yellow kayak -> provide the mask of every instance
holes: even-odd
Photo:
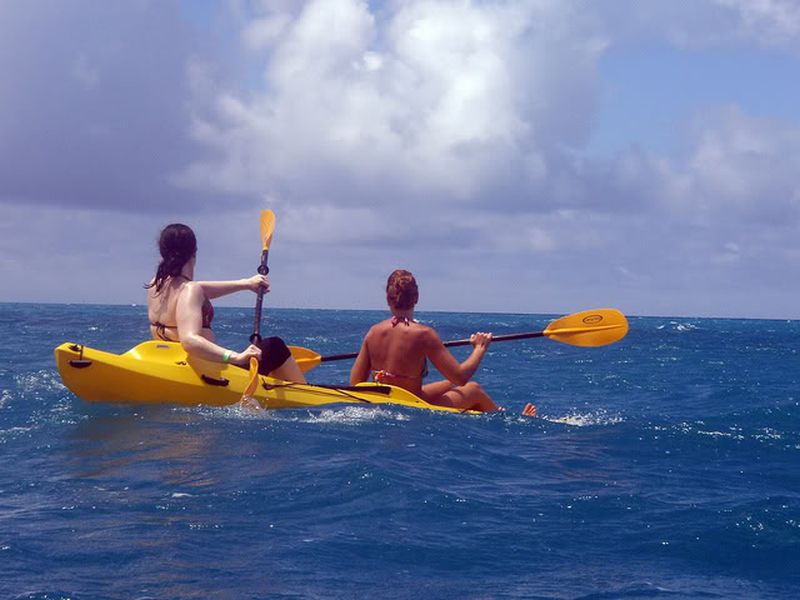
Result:
[[[55,349],[55,358],[63,383],[77,396],[89,402],[144,403],[169,403],[181,405],[204,405],[223,406],[238,403],[249,380],[249,371],[235,366],[188,357],[179,343],[146,340],[123,354],[114,354],[73,343],[63,343]],[[395,405],[449,412],[465,412],[458,409],[430,404],[404,389],[389,385],[364,383],[353,386],[332,386],[294,383],[259,375],[259,383],[254,396],[267,409],[311,407],[340,403],[368,405]]]

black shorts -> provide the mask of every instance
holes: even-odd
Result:
[[[291,356],[291,352],[283,340],[279,337],[268,337],[254,344],[261,348],[262,355],[259,366],[259,373],[263,375],[267,375],[285,363]]]

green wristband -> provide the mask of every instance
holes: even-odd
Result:
[[[228,363],[229,360],[232,353],[230,350],[225,350],[224,354],[223,352],[222,362],[224,363]]]

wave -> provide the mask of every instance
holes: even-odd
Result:
[[[673,590],[654,584],[646,582],[634,583],[618,589],[607,591],[591,593],[579,597],[574,600],[610,600],[620,598],[646,598],[664,596],[684,596],[685,592]],[[724,597],[723,595],[706,592],[692,592],[691,597],[707,597],[711,598]]]
[[[694,435],[702,438],[725,439],[737,442],[752,441],[762,444],[778,447],[782,445],[786,448],[800,449],[800,445],[796,441],[796,432],[781,430],[774,427],[761,424],[741,425],[730,425],[726,427],[719,427],[711,426],[702,420],[695,422],[682,422],[669,427],[657,426],[653,429],[657,431],[666,431],[671,430],[677,433],[688,436]]]
[[[15,376],[16,389],[24,395],[32,394],[37,395],[47,394],[53,392],[60,392],[67,389],[62,382],[57,371],[53,369],[45,369],[34,372]]]
[[[32,426],[23,427],[21,426],[13,426],[7,429],[0,429],[0,444],[5,443],[10,440],[16,438],[29,432],[33,430]]]
[[[701,329],[699,326],[689,322],[670,321],[669,323],[659,325],[655,328],[658,330],[662,330],[667,329],[678,332],[689,332]]]
[[[398,410],[391,410],[383,408],[347,406],[335,409],[325,409],[317,413],[308,413],[307,418],[297,419],[299,422],[315,424],[333,424],[358,425],[362,423],[387,420],[402,421],[410,421],[410,416]]]
[[[587,413],[573,412],[563,416],[556,416],[540,415],[541,419],[554,423],[564,424],[576,427],[603,426],[615,425],[624,422],[625,418],[618,414],[612,414],[602,409],[598,409]]]
[[[294,410],[290,409],[274,410],[268,410],[252,409],[235,404],[230,406],[218,408],[207,407],[191,408],[186,408],[182,410],[198,411],[206,416],[217,418],[224,417],[240,420],[268,420],[282,422],[317,424],[359,425],[363,423],[379,421],[408,421],[412,418],[402,410],[393,410],[381,407],[343,406],[320,409]]]

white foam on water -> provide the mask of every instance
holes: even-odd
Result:
[[[384,420],[406,421],[411,420],[409,416],[399,411],[395,411],[384,408],[352,406],[345,406],[347,407],[324,409],[317,413],[309,413],[306,418],[298,419],[301,422],[313,424],[334,424],[357,425],[363,423]]]
[[[243,406],[239,403],[229,405],[220,407],[206,406],[190,407],[179,407],[175,410],[187,410],[193,412],[197,412],[202,415],[214,418],[229,418],[237,420],[262,420],[275,419],[277,411]]]
[[[8,440],[27,433],[34,429],[31,427],[23,427],[15,426],[4,430],[0,428],[0,443],[4,443]]]
[[[781,433],[774,429],[767,427],[758,430],[759,432],[754,435],[754,438],[761,441],[768,440],[781,440],[782,438]]]
[[[486,324],[487,328],[496,328],[494,329],[507,328],[515,327],[519,326],[515,323],[499,320],[501,321],[492,321]]]
[[[738,427],[731,427],[726,431],[722,431],[700,428],[706,424],[701,421],[696,423],[689,423],[685,422],[676,426],[677,430],[684,434],[694,434],[707,437],[721,439],[728,439],[738,441],[742,441],[746,439],[751,439],[763,442],[778,441],[784,439],[784,434],[778,430],[768,427],[759,428],[753,432],[747,432]],[[656,430],[666,431],[668,428],[653,427]]]
[[[15,381],[18,387],[24,394],[31,393],[36,394],[42,392],[49,392],[66,390],[56,370],[41,370],[39,371],[15,376]]]
[[[410,420],[410,416],[402,412],[374,406],[356,406],[340,405],[322,409],[318,408],[300,409],[261,409],[244,407],[237,403],[226,407],[198,407],[191,410],[199,410],[201,414],[216,418],[230,418],[238,420],[267,420],[314,424],[334,424],[357,425],[363,423],[383,420],[406,421]]]
[[[698,329],[698,326],[688,322],[671,321],[666,324],[662,324],[656,327],[657,330],[662,330],[668,328],[680,332],[688,332],[693,331]]]
[[[621,415],[615,414],[610,414],[604,410],[597,410],[586,413],[582,413],[574,412],[560,417],[544,415],[539,416],[543,419],[550,422],[564,424],[577,427],[598,426],[605,426],[618,424],[626,421]]]
[[[729,432],[713,431],[697,430],[696,433],[700,435],[718,438],[728,438],[736,440],[742,440],[745,438],[742,435]]]

